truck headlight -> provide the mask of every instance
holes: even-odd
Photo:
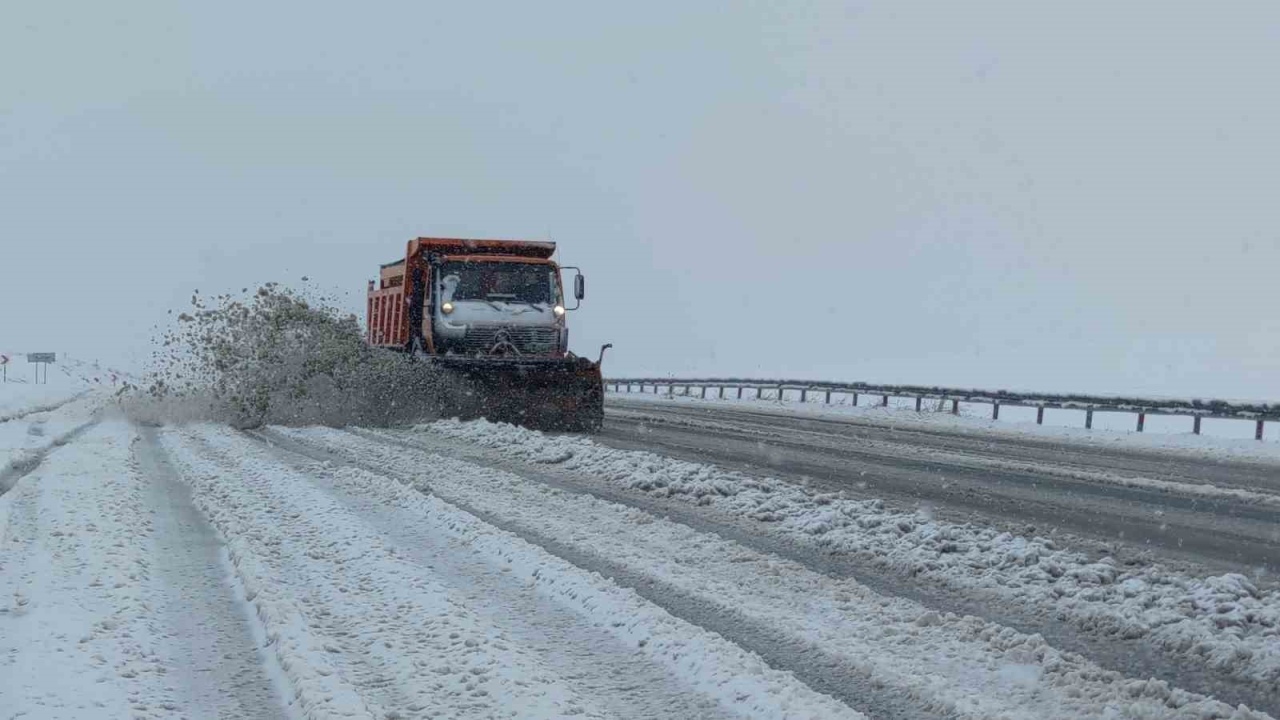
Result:
[[[452,313],[454,309],[454,306],[452,302],[446,302],[441,305],[441,310],[443,314],[448,315]]]
[[[553,312],[556,317],[563,317],[565,313],[565,308],[560,305],[555,305],[553,308]]]

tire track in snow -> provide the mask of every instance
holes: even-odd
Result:
[[[243,459],[212,446],[198,431],[164,432],[162,444],[193,491],[197,504],[227,541],[231,556],[281,666],[285,669],[304,717],[416,717],[433,708],[430,680],[414,684],[415,675],[458,681],[455,702],[449,709],[458,714],[490,705],[483,662],[467,663],[465,655],[442,648],[438,637],[452,614],[466,612],[459,606],[420,594],[425,583],[407,578],[403,587],[371,587],[366,565],[398,564],[393,549],[380,544],[358,542],[358,529],[343,526],[340,509],[324,504],[295,478],[242,464]],[[467,647],[477,647],[477,660],[484,661],[479,636],[468,632]],[[465,641],[455,632],[449,644],[459,645]],[[466,682],[477,669],[479,683]],[[423,650],[445,651],[432,656]]]
[[[298,623],[284,629],[274,624],[278,611],[258,607],[288,657],[281,660],[303,664],[309,647],[334,647],[329,636],[308,619],[342,614],[348,635],[361,643],[324,655],[330,666],[345,660],[346,653],[384,661],[397,683],[422,699],[407,711],[489,716],[499,708],[529,716],[572,714],[610,715],[530,652],[479,618],[471,598],[459,596],[363,520],[280,459],[276,453],[230,430],[204,426],[181,437],[164,436],[167,448],[174,441],[177,460],[196,485],[198,502],[215,514],[215,524],[233,536],[233,554],[266,567],[250,570],[250,581],[275,605],[305,606]],[[650,659],[691,673],[688,682],[733,712],[759,717],[810,716],[853,717],[853,713],[780,673],[762,668],[742,651],[709,634],[677,627],[681,623],[602,580],[589,576],[445,504],[380,475],[364,475],[368,490],[419,515],[418,523],[472,547],[496,563],[508,562],[530,582],[590,617],[586,621],[621,639],[632,639]],[[339,681],[357,698],[377,699],[379,687],[363,686],[340,666],[320,678],[310,677],[299,691],[316,698],[312,686],[323,688]],[[464,696],[457,692],[460,680],[468,683]],[[312,474],[328,472],[317,465]],[[442,701],[455,701],[442,711]]]
[[[1120,564],[1107,557],[1098,558],[1044,536],[1016,533],[983,524],[940,521],[926,510],[909,511],[887,508],[875,499],[851,499],[809,488],[805,483],[733,473],[699,460],[685,461],[658,454],[610,449],[581,436],[550,436],[509,425],[444,421],[416,428],[411,435],[470,448],[526,464],[553,466],[555,474],[590,485],[686,505],[700,514],[729,521],[754,532],[823,553],[885,579],[918,584],[924,591],[985,601],[990,605],[974,613],[999,624],[1042,633],[1064,650],[1086,645],[1085,655],[1099,657],[1126,675],[1164,678],[1179,687],[1272,711],[1280,710],[1280,594],[1258,591],[1245,576],[1229,574],[1220,576],[1180,571],[1150,561]],[[1166,667],[1174,672],[1148,672],[1147,667]]]
[[[155,630],[149,603],[152,521],[148,513],[143,481],[129,457],[134,430],[122,421],[107,421],[50,457],[0,500],[0,513],[12,521],[0,531],[0,706],[17,717],[100,717],[167,718],[190,711],[179,703],[166,677],[166,642]]]
[[[172,654],[167,660],[176,693],[182,697],[188,718],[232,717],[251,720],[292,717],[285,711],[283,671],[261,650],[253,632],[247,602],[234,590],[224,549],[212,527],[193,504],[188,487],[179,480],[158,442],[155,427],[138,427],[140,442],[135,444],[134,456],[146,483],[152,518],[154,551],[151,602],[156,633],[166,638]]]
[[[404,451],[338,430],[268,431],[302,453],[401,480],[436,493],[578,565],[605,574],[662,607],[721,634],[862,710],[883,703],[871,711],[878,717],[915,716],[960,717],[1024,716],[1077,717],[1111,711],[1138,716],[1200,717],[1267,717],[1177,690],[1162,682],[1130,680],[1053,649],[1040,640],[970,618],[942,617],[901,600],[879,597],[851,583],[833,583],[776,558],[763,557],[712,536],[579,495],[566,495],[508,473],[498,473],[426,453]]]
[[[715,632],[749,652],[756,650],[750,644],[737,643],[733,630],[744,627],[746,619],[726,617],[692,597],[682,602],[679,592],[660,593],[650,578],[639,576],[620,566],[611,566],[554,539],[514,527],[498,518],[464,504],[446,500],[449,504],[484,523],[520,539],[578,570],[601,575],[630,590],[667,613],[696,627]],[[811,688],[842,701],[850,707],[862,712],[874,709],[876,718],[931,718],[939,716],[900,698],[887,698],[882,703],[860,695],[860,690],[870,692],[869,685],[848,676],[830,676],[818,687],[803,673],[795,672],[795,668],[770,662],[770,666],[792,673]],[[382,470],[374,470],[359,463],[337,457],[267,431],[245,433],[270,446],[275,453],[283,451],[293,454],[295,463],[300,460],[350,467],[389,481],[414,494],[422,493]],[[670,717],[691,717],[678,712]],[[796,648],[798,654],[804,654],[805,648]],[[757,653],[769,662],[770,656]]]
[[[606,502],[621,504],[729,539],[762,553],[780,556],[835,579],[851,579],[879,593],[908,599],[938,612],[981,617],[1028,634],[1039,634],[1059,649],[1082,654],[1105,668],[1133,677],[1156,677],[1193,692],[1272,711],[1280,708],[1276,694],[1258,685],[1213,672],[1197,659],[1175,658],[1139,640],[1088,635],[1056,617],[1024,604],[1000,603],[991,598],[976,598],[956,590],[907,578],[895,572],[860,564],[846,556],[840,556],[758,532],[759,523],[733,522],[732,518],[701,512],[683,500],[666,500],[644,493],[629,493],[602,483],[590,483],[575,479],[572,473],[554,473],[544,468],[499,457],[455,443],[395,431],[348,428],[344,432],[417,452],[438,454],[502,472],[510,472],[566,492],[589,496]]]
[[[552,669],[601,702],[603,707],[619,718],[730,718],[708,698],[696,696],[684,682],[655,664],[634,647],[621,644],[616,637],[585,623],[582,617],[513,575],[510,565],[495,567],[455,538],[442,537],[405,510],[315,468],[312,461],[300,466],[298,456],[277,451],[280,460],[306,475],[320,489],[374,527],[397,548],[400,554],[438,576],[488,623],[500,629],[514,641],[535,651]]]

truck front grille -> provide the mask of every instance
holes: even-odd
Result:
[[[521,355],[549,355],[554,353],[558,344],[558,332],[556,328],[550,327],[516,326],[473,326],[469,327],[459,349],[464,353],[470,355],[488,355],[503,341],[508,342],[515,347]]]

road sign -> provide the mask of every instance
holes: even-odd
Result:
[[[0,365],[7,365],[10,359],[7,355],[0,354]]]
[[[27,363],[52,363],[56,362],[56,353],[27,353]]]

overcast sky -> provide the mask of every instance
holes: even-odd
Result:
[[[585,355],[612,341],[606,373],[756,375],[1039,389],[1280,399],[1280,3],[1026,2],[326,3],[165,2],[5,2],[0,22],[0,349],[60,351],[140,366],[154,328],[197,289],[205,293],[310,276],[313,286],[362,312],[365,282],[415,235],[550,238],[589,276],[586,306],[570,318],[572,347]]]

